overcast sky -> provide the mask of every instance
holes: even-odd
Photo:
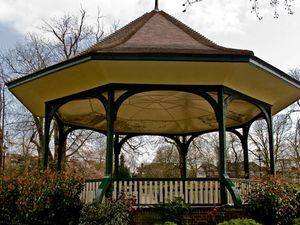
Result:
[[[300,0],[293,0],[293,5],[294,15],[288,15],[284,9],[283,2],[278,6],[280,15],[279,19],[274,19],[272,8],[266,3],[261,5],[261,14],[264,18],[260,22],[251,11],[251,2],[248,0],[204,0],[188,9],[186,13],[182,13],[184,0],[159,0],[159,8],[170,14],[218,44],[227,47],[246,49],[254,51],[255,55],[282,70],[286,72],[290,69],[296,68],[300,68]],[[61,15],[66,12],[77,13],[81,6],[87,11],[91,20],[97,15],[97,7],[101,9],[102,14],[105,18],[104,23],[110,25],[116,20],[121,27],[145,13],[151,11],[154,7],[154,0],[53,0],[49,1],[43,0],[0,0],[0,49],[7,49],[14,46],[17,41],[21,41],[24,36],[29,32],[36,31],[43,19],[48,20],[53,17]],[[259,0],[262,2],[269,2],[269,0]]]

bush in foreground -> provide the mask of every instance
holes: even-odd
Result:
[[[161,218],[162,222],[164,223],[168,222],[172,222],[179,225],[188,225],[188,219],[189,221],[188,213],[190,209],[190,205],[186,203],[185,203],[183,199],[178,197],[179,198],[175,198],[174,200],[167,203],[161,205],[157,207],[158,212],[159,211]]]
[[[157,224],[157,223],[154,225],[178,225],[176,223],[168,221],[167,221],[162,224]]]
[[[300,218],[295,218],[297,219],[293,219],[293,220],[292,223],[293,221],[292,225],[300,225]]]
[[[40,175],[23,177],[4,177],[0,178],[0,221],[5,224],[19,224],[42,225],[69,225],[78,224],[80,211],[82,207],[79,196],[82,190],[82,183],[80,179],[74,176],[47,172]]]
[[[260,225],[262,224],[258,223],[252,219],[234,219],[227,221],[217,224],[220,225]]]
[[[288,184],[288,187],[291,189],[295,196],[296,200],[298,203],[298,207],[296,215],[296,217],[300,217],[300,184],[298,183],[291,183],[293,184]],[[300,222],[299,223],[300,225]]]
[[[108,199],[103,203],[99,202],[95,202],[84,206],[81,212],[80,222],[79,225],[123,225],[134,224],[132,216],[133,216],[135,210],[136,209],[132,207],[133,203],[132,199],[126,199],[123,195],[116,200]]]
[[[279,178],[273,177],[269,177],[259,182],[259,183],[251,192],[248,197],[248,205],[247,210],[250,216],[259,222],[265,225],[288,225],[292,224],[292,219],[296,217],[300,205],[297,194],[294,189],[287,183],[283,180]]]

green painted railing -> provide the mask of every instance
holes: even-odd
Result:
[[[110,177],[104,177],[101,181],[100,186],[99,184],[98,189],[96,193],[95,199],[92,200],[94,201],[102,201],[104,198],[112,183],[112,178]]]
[[[235,207],[240,207],[242,206],[242,202],[241,197],[239,192],[236,188],[234,184],[231,180],[227,174],[223,174],[222,179],[223,180],[228,191],[231,195],[231,197],[233,201]]]

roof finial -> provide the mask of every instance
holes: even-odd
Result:
[[[158,0],[155,0],[155,9],[153,10],[158,11],[159,11],[158,4]]]

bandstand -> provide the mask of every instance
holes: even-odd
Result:
[[[156,6],[154,10],[143,15],[73,58],[7,83],[10,90],[35,116],[45,117],[45,146],[42,163],[44,170],[48,165],[48,157],[51,120],[56,119],[59,129],[59,150],[57,169],[61,169],[62,149],[69,133],[77,129],[91,129],[105,134],[107,139],[105,178],[101,180],[97,195],[98,201],[114,187],[114,196],[119,189],[121,180],[112,175],[118,173],[119,157],[122,145],[127,139],[141,135],[156,135],[168,137],[176,142],[181,160],[181,177],[176,180],[137,180],[127,181],[125,190],[137,194],[140,204],[143,200],[141,194],[147,192],[150,204],[165,201],[164,193],[169,198],[181,196],[187,200],[193,198],[196,204],[227,204],[230,200],[237,206],[242,205],[241,194],[226,173],[226,132],[233,132],[239,137],[243,148],[245,174],[249,174],[248,143],[248,135],[251,124],[258,119],[265,119],[267,123],[269,139],[270,174],[275,175],[274,149],[273,145],[272,116],[300,98],[300,83],[275,67],[255,56],[252,51],[221,47],[161,10]],[[219,179],[187,179],[186,159],[190,144],[196,137],[209,132],[219,132]],[[141,187],[147,182],[149,188]],[[215,190],[213,194],[207,190]]]

